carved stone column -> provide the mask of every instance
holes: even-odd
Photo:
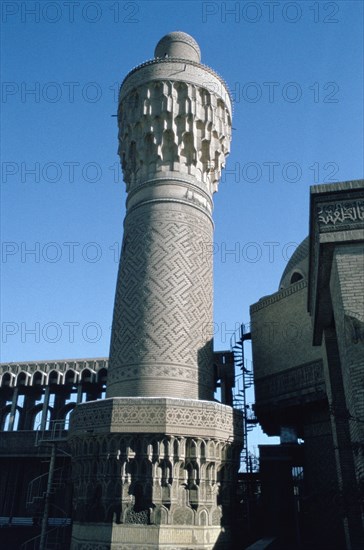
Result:
[[[154,59],[131,71],[121,85],[119,109],[119,152],[128,193],[122,253],[115,298],[106,399],[77,405],[71,419],[70,442],[73,458],[74,498],[73,550],[108,549],[138,550],[227,549],[231,546],[231,523],[236,479],[243,434],[241,415],[230,407],[214,401],[211,328],[212,324],[212,196],[217,187],[231,140],[231,101],[224,82],[209,68],[200,64],[200,50],[193,38],[177,31],[164,37],[157,46]]]

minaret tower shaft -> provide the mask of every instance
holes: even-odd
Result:
[[[165,36],[156,46],[155,59],[132,70],[121,85],[119,104],[119,152],[128,194],[121,262],[117,285],[111,344],[107,396],[158,396],[213,400],[212,343],[211,338],[212,316],[212,198],[229,150],[231,137],[231,100],[225,84],[212,70],[200,64],[200,48],[193,38],[180,31]]]
[[[78,404],[72,415],[69,440],[72,453],[74,506],[71,550],[232,550],[232,523],[239,457],[243,438],[242,417],[240,412],[215,401],[212,347],[212,248],[213,242],[212,201],[229,149],[231,137],[231,100],[225,84],[215,72],[200,63],[200,49],[193,37],[181,32],[173,32],[161,39],[155,50],[155,58],[133,69],[122,82],[119,101],[119,152],[128,193],[122,253],[116,289],[106,399]]]

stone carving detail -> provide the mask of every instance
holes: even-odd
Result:
[[[317,212],[319,225],[321,230],[333,230],[338,226],[347,225],[355,227],[356,226],[363,226],[364,218],[364,200],[356,200],[356,201],[319,204],[317,207]]]
[[[219,96],[206,88],[186,82],[163,80],[158,80],[143,84],[137,87],[121,100],[119,107],[119,149],[124,177],[128,189],[135,183],[153,179],[157,173],[162,176],[164,172],[176,172],[192,176],[204,184],[211,193],[215,191],[229,151],[231,136],[231,122],[228,108]]]
[[[212,229],[209,219],[203,214],[194,216],[200,223],[190,224],[191,216],[177,210],[175,215],[172,207],[166,213],[164,208],[156,205],[151,215],[144,206],[131,213],[126,220],[122,256],[118,278],[114,309],[107,396],[158,395],[213,399],[212,344],[207,327],[211,327],[212,309],[212,257],[203,253],[205,245],[210,242]],[[148,390],[142,383],[148,379]]]
[[[194,523],[194,514],[192,509],[186,508],[178,508],[178,507],[174,510],[173,519],[173,523],[176,525],[193,525]]]
[[[324,393],[325,389],[323,366],[322,361],[318,360],[311,363],[307,363],[275,374],[266,376],[256,380],[256,393],[260,401],[274,401],[279,396],[293,394],[297,394]]]
[[[145,510],[136,512],[133,508],[129,508],[125,514],[125,518],[124,522],[126,523],[133,524],[139,524],[146,525],[150,523],[149,518],[149,510]]]
[[[231,473],[236,467],[235,463],[239,454],[239,448],[223,440],[210,440],[199,437],[195,438],[153,435],[117,434],[91,436],[86,435],[82,437],[73,437],[70,443],[72,451],[75,500],[77,507],[74,513],[75,521],[81,523],[123,523],[127,524],[210,525],[220,526],[222,516],[228,513],[227,507],[232,495],[234,479]],[[98,495],[97,518],[95,515],[94,494]]]

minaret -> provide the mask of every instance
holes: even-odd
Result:
[[[231,137],[231,102],[225,83],[210,69],[200,64],[200,48],[193,38],[183,32],[173,32],[161,39],[155,50],[155,59],[132,70],[121,85],[119,101],[119,152],[128,195],[121,263],[118,277],[112,333],[107,396],[157,396],[213,400],[212,344],[211,340],[212,314],[212,198],[229,150]]]
[[[75,520],[73,529],[72,548],[173,549],[205,549],[230,548],[231,495],[237,470],[242,436],[241,416],[229,407],[214,401],[214,379],[212,359],[212,201],[231,143],[231,99],[225,83],[215,72],[200,63],[200,48],[192,37],[182,32],[173,32],[162,38],[156,46],[154,59],[134,68],[122,82],[119,99],[119,152],[128,195],[122,252],[116,290],[106,400],[79,405],[73,415],[70,432],[75,490]]]

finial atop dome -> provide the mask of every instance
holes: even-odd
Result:
[[[155,58],[163,58],[170,57],[184,59],[200,63],[201,58],[201,54],[199,46],[193,37],[186,33],[179,31],[175,31],[164,36],[158,43],[155,49]]]

